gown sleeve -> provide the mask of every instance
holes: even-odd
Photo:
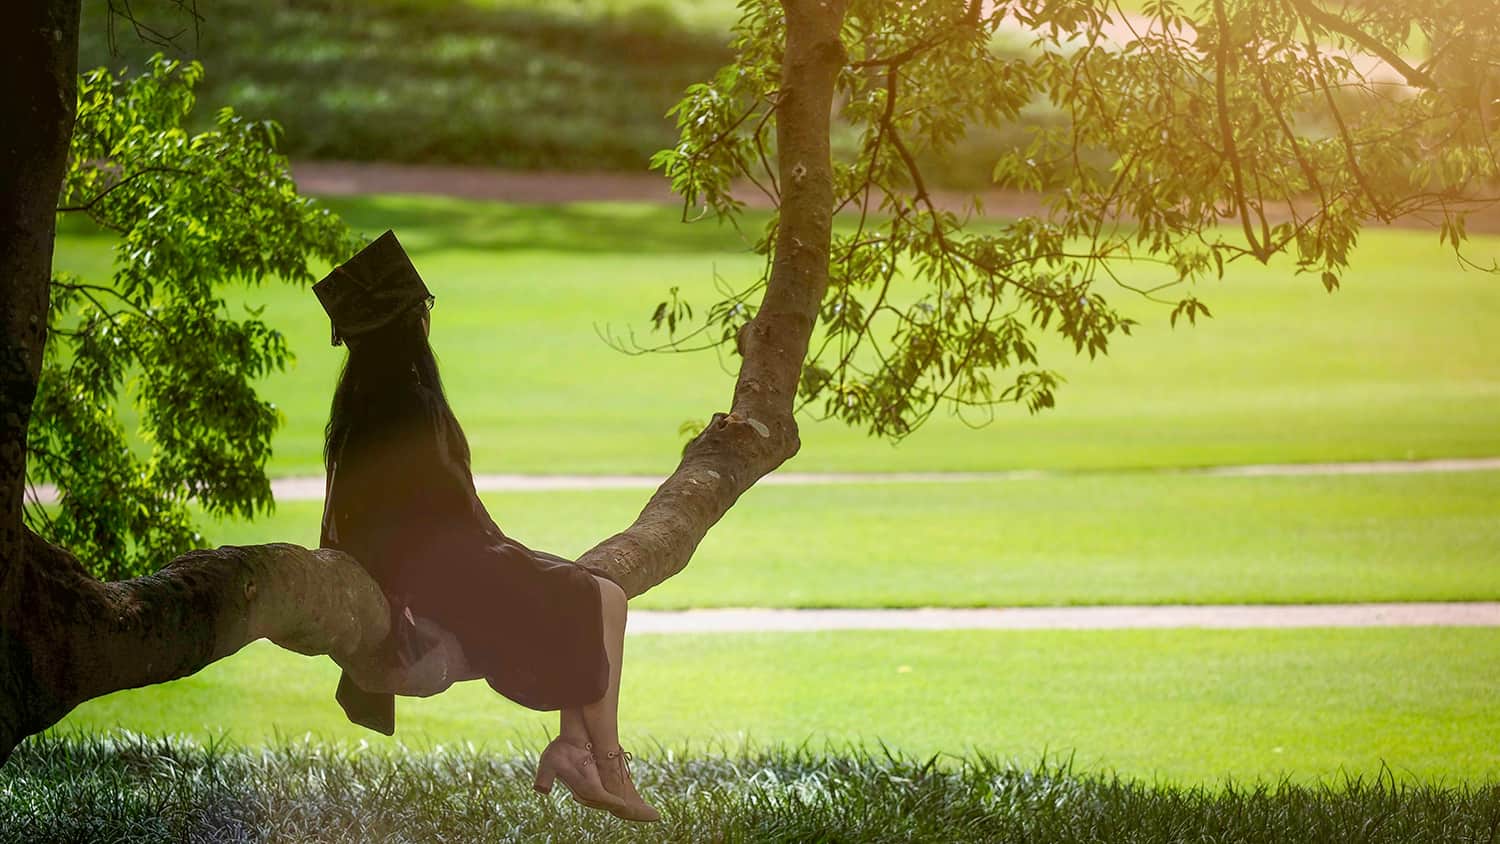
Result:
[[[353,431],[338,447],[327,477],[320,546],[350,553],[380,585],[391,609],[390,633],[380,648],[391,669],[415,663],[440,641],[418,630],[409,610],[411,582],[420,570],[420,554],[424,534],[447,532],[446,517],[463,498],[450,471],[436,465],[441,459],[431,434],[421,428],[430,423],[428,410],[415,394],[390,406],[393,434],[377,438]],[[394,694],[364,690],[344,671],[337,686],[336,699],[352,722],[389,736],[394,733]]]

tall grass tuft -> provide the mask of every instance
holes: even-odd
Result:
[[[558,794],[544,798],[529,791],[534,751],[503,756],[469,747],[386,753],[302,741],[264,749],[245,749],[127,734],[36,737],[19,748],[0,772],[0,839],[7,841],[583,841],[862,841],[1089,842],[1120,844],[1183,842],[1327,842],[1492,844],[1500,827],[1500,785],[1402,783],[1390,775],[1331,784],[1263,783],[1184,787],[1073,772],[1065,761],[1019,767],[982,756],[912,759],[885,749],[778,747],[712,753],[659,748],[635,763],[636,779],[666,817],[660,826],[635,826],[577,806]]]

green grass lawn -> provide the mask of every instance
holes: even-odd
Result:
[[[1440,475],[1236,478],[1145,474],[949,484],[882,484],[755,488],[712,531],[684,571],[635,601],[642,608],[730,606],[946,606],[1155,603],[1277,603],[1500,599],[1500,471]],[[575,556],[631,521],[650,493],[646,489],[485,494],[486,505],[507,532],[536,547]],[[230,523],[209,528],[210,544],[254,544],[276,540],[316,546],[322,502],[283,502],[275,515],[252,524]]]
[[[1144,321],[1135,338],[1121,338],[1108,358],[1092,362],[1062,352],[1051,360],[1067,377],[1057,409],[1037,415],[1002,407],[993,423],[973,431],[964,421],[943,416],[896,446],[835,423],[805,422],[802,452],[787,469],[844,471],[1123,468],[1256,462],[1424,458],[1500,454],[1500,369],[1493,356],[1493,332],[1500,323],[1500,279],[1457,267],[1430,232],[1367,231],[1341,292],[1326,295],[1315,278],[1294,276],[1288,266],[1233,265],[1227,280],[1198,290],[1216,316],[1196,327],[1169,328],[1167,311],[1119,290],[1115,298]],[[732,282],[748,282],[759,263],[733,231],[710,224],[680,225],[677,210],[653,205],[595,204],[537,207],[419,197],[374,196],[330,201],[357,229],[373,235],[390,226],[398,231],[437,297],[433,337],[453,403],[471,438],[478,471],[665,473],[676,463],[683,421],[704,420],[728,403],[733,378],[715,354],[626,356],[601,342],[598,332],[634,330],[647,341],[650,310],[675,285],[701,310],[712,302],[715,272]],[[274,474],[317,473],[328,400],[344,351],[328,347],[326,320],[310,291],[273,285],[247,294],[288,337],[300,359],[293,371],[267,380],[264,391],[287,415],[271,466]],[[109,240],[70,225],[59,239],[56,266],[105,279],[110,265]],[[1500,250],[1500,240],[1485,237],[1472,244],[1473,257],[1486,260]]]
[[[931,761],[878,749],[818,749],[777,746],[730,754],[685,753],[635,759],[632,773],[664,816],[662,824],[634,825],[572,804],[561,793],[541,799],[529,790],[535,755],[443,747],[424,752],[387,753],[300,743],[250,750],[184,740],[113,734],[28,742],[0,772],[0,842],[319,841],[361,844],[372,841],[853,842],[876,844],[1034,842],[1053,844],[1180,844],[1199,841],[1244,844],[1479,844],[1491,841],[1500,811],[1500,787],[1482,782],[1418,782],[1386,776],[1360,777],[1304,785],[1290,781],[1186,787],[1075,772],[1055,759],[1027,767],[980,756]]]
[[[982,753],[1030,767],[1042,756],[1073,759],[1074,769],[1186,784],[1291,777],[1300,781],[1378,774],[1383,763],[1398,777],[1444,782],[1493,780],[1500,775],[1500,630],[1411,628],[1211,631],[869,632],[632,637],[627,644],[622,710],[625,742],[644,756],[689,752],[732,753],[744,744],[887,745],[909,755]],[[366,742],[376,750],[408,746],[537,747],[556,721],[502,700],[481,683],[467,683],[434,698],[401,700],[395,740],[347,724],[332,696],[338,672],[328,659],[303,657],[261,642],[182,681],[98,698],[77,709],[55,731],[124,728],[148,734],[179,733],[249,745],[310,737],[320,742]]]

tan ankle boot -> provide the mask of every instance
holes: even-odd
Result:
[[[649,822],[660,821],[661,815],[656,809],[644,801],[635,787],[627,763],[633,758],[631,754],[621,748],[601,754],[596,750],[594,755],[600,778],[605,788],[622,802],[622,807],[608,809],[615,816],[626,820]]]
[[[626,804],[603,785],[590,743],[580,747],[558,737],[551,742],[540,755],[533,787],[536,792],[550,794],[555,779],[561,779],[571,793],[575,801],[591,808],[602,809],[616,814],[626,809]]]

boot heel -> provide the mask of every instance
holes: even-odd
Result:
[[[533,785],[534,791],[541,794],[550,794],[552,790],[556,774],[552,768],[539,766]]]
[[[572,794],[572,799],[588,807],[614,811],[622,809],[624,804],[604,787],[599,780],[593,758],[586,748],[580,748],[559,738],[550,743],[538,758],[537,770],[533,787],[538,793],[547,794],[552,791],[554,780],[560,780]]]

